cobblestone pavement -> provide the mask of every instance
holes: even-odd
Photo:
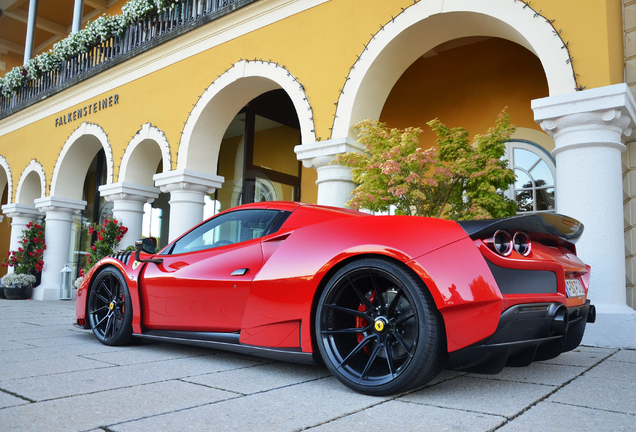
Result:
[[[99,343],[90,332],[74,328],[74,302],[55,301],[51,302],[0,300],[0,431],[122,431],[358,431],[381,430],[412,431],[609,431],[636,431],[636,351],[588,347],[584,346],[550,361],[538,362],[526,368],[507,368],[499,375],[479,375],[446,371],[423,389],[391,397],[371,397],[352,392],[334,379],[324,367],[277,362],[201,348],[170,344],[144,343],[130,347],[108,347]]]

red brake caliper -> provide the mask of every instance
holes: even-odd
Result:
[[[366,319],[360,317],[356,317],[356,328],[366,328],[369,324]],[[374,289],[369,297],[369,301],[372,303],[374,302],[376,293]],[[362,342],[365,336],[363,333],[358,333],[357,336],[358,343]],[[364,304],[360,304],[358,308],[358,312],[366,312],[366,308]],[[364,352],[369,355],[371,352],[370,346],[367,344],[364,348]]]

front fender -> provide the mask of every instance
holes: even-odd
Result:
[[[127,283],[133,307],[133,319],[132,324],[134,333],[141,333],[141,308],[139,296],[138,283],[139,277],[143,270],[145,263],[141,263],[134,260],[132,253],[125,253],[117,254],[102,259],[91,268],[84,278],[81,285],[78,289],[76,303],[76,317],[78,325],[83,320],[88,327],[88,321],[86,318],[86,311],[89,291],[95,278],[104,267],[116,267],[123,275]]]

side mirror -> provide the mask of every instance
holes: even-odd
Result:
[[[150,254],[155,254],[157,245],[157,241],[156,238],[152,237],[148,237],[148,238],[141,239],[136,241],[135,246],[135,250],[140,249],[140,250]]]
[[[143,251],[150,254],[154,254],[156,251],[156,245],[157,243],[155,238],[146,238],[135,241],[135,260],[139,262],[149,262],[159,264],[164,261],[161,259],[140,259],[140,252]]]

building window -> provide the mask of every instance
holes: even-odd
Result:
[[[506,143],[506,153],[504,157],[508,159],[510,168],[514,170],[517,177],[515,183],[506,193],[509,198],[515,200],[518,205],[518,214],[545,212],[555,212],[555,185],[556,171],[555,162],[549,152],[542,147],[532,142],[523,140],[511,140]]]

